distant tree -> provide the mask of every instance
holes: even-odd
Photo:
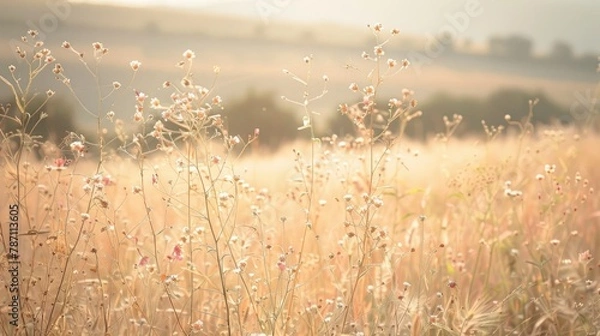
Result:
[[[596,70],[597,72],[600,68],[600,60],[597,54],[591,53],[586,53],[577,58],[577,61],[581,68],[585,71],[587,71],[592,72]]]
[[[454,51],[456,47],[456,43],[455,36],[451,33],[447,31],[446,31],[439,34],[438,34],[436,39],[444,46],[444,50],[448,52],[452,52]]]
[[[294,116],[293,111],[283,107],[276,101],[276,96],[272,93],[268,92],[258,93],[251,89],[243,98],[232,102],[226,105],[223,115],[225,116],[227,125],[230,135],[238,135],[245,140],[248,136],[253,134],[256,128],[260,129],[259,143],[273,149],[285,142],[296,138],[298,134],[299,119]]]
[[[506,56],[507,51],[506,50],[505,42],[503,38],[497,36],[493,36],[489,38],[488,43],[489,54],[495,56]]]
[[[566,109],[554,103],[547,95],[542,92],[529,92],[516,89],[502,89],[491,94],[485,101],[485,106],[487,117],[486,121],[490,124],[500,124],[504,122],[503,119],[506,114],[510,114],[513,120],[519,120],[527,115],[529,108],[529,100],[538,98],[539,102],[534,109],[533,124],[550,124],[556,122],[567,123],[573,120]]]
[[[508,55],[509,57],[519,59],[523,59],[530,58],[532,53],[533,45],[532,41],[525,37],[517,35],[512,35],[506,39],[506,44]]]
[[[571,45],[566,42],[562,41],[556,41],[553,45],[549,55],[551,59],[561,62],[571,62],[574,58],[574,54]]]
[[[153,20],[148,22],[147,22],[144,27],[143,30],[145,34],[152,35],[160,34],[161,32],[161,28],[158,22],[157,22]]]
[[[513,35],[505,38],[494,36],[489,39],[488,43],[489,53],[492,55],[515,59],[525,59],[530,58],[532,54],[533,44],[531,40],[525,37],[517,35]]]

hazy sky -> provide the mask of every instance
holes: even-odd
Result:
[[[425,34],[435,34],[452,22],[451,17],[461,17],[467,6],[475,6],[479,14],[468,17],[468,22],[463,21],[458,30],[458,37],[471,39],[475,41],[483,42],[492,34],[506,35],[516,33],[525,35],[535,40],[537,50],[546,50],[555,40],[562,40],[571,43],[577,52],[591,51],[600,52],[600,18],[600,1],[596,0],[422,0],[418,1],[400,0],[76,0],[80,2],[108,3],[121,5],[185,7],[194,8],[204,12],[214,12],[260,19],[267,23],[273,20],[291,20],[303,22],[328,22],[359,26],[363,26],[367,23],[380,22],[389,27],[393,26],[410,33]]]

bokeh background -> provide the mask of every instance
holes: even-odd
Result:
[[[165,80],[178,84],[183,72],[176,66],[186,48],[195,51],[194,78],[198,84],[210,87],[215,79],[213,66],[222,68],[214,88],[223,99],[224,113],[232,133],[251,134],[255,127],[260,127],[262,144],[274,147],[296,136],[302,113],[296,107],[281,100],[281,95],[300,100],[304,88],[281,71],[287,69],[304,76],[307,72],[302,58],[312,54],[310,91],[317,94],[323,89],[321,75],[327,75],[329,93],[311,106],[323,117],[314,125],[322,135],[352,133],[352,127],[340,117],[336,107],[341,103],[353,103],[358,98],[347,88],[351,82],[368,85],[366,75],[373,65],[361,58],[362,51],[371,52],[376,41],[366,24],[383,23],[385,34],[397,27],[401,34],[385,46],[386,57],[411,60],[410,68],[387,80],[379,95],[383,105],[390,98],[399,97],[403,88],[413,89],[424,117],[407,131],[412,137],[425,139],[443,128],[442,115],[463,114],[465,120],[457,135],[482,133],[481,119],[492,125],[502,124],[505,113],[517,118],[528,113],[528,99],[538,98],[534,122],[575,124],[589,122],[598,112],[596,101],[600,93],[598,67],[600,20],[600,2],[592,0],[550,1],[535,0],[527,1],[460,0],[442,1],[347,1],[337,0],[323,1],[301,0],[176,1],[106,0],[84,1],[49,0],[45,1],[2,1],[0,41],[0,73],[9,77],[8,64],[20,65],[14,50],[18,46],[28,48],[19,39],[30,29],[39,30],[41,39],[63,66],[79,98],[96,113],[114,111],[119,118],[130,120],[134,112],[134,89],[166,101],[170,92],[161,87]],[[50,117],[42,129],[60,139],[71,126],[85,132],[94,128],[91,117],[83,112],[71,93],[48,71],[37,80],[36,88],[43,92],[50,88],[58,93],[47,107]],[[62,41],[70,41],[97,74],[101,90],[108,92],[113,81],[119,81],[125,87],[98,105],[97,83],[74,54],[60,47]],[[102,42],[110,51],[97,65],[92,56],[92,42]],[[129,62],[137,59],[143,64],[131,85],[132,72]],[[6,87],[0,87],[0,99],[5,103],[12,99]]]

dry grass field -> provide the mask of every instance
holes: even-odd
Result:
[[[357,126],[357,136],[316,138],[311,130],[320,120],[310,106],[321,94],[310,95],[328,80],[312,73],[310,56],[291,66],[288,75],[298,85],[299,99],[284,98],[305,112],[300,131],[307,139],[271,153],[260,152],[260,129],[250,136],[229,134],[220,116],[221,99],[209,84],[193,82],[194,52],[183,52],[181,82],[164,83],[171,96],[149,98],[141,91],[135,92],[129,120],[118,120],[101,108],[85,108],[97,123],[97,138],[87,140],[73,133],[57,147],[22,131],[38,112],[27,110],[32,94],[26,79],[34,80],[39,71],[53,72],[68,88],[71,83],[51,53],[39,46],[2,79],[18,99],[15,107],[3,106],[2,118],[20,123],[19,129],[1,132],[0,254],[0,333],[10,335],[600,335],[600,295],[598,261],[600,202],[597,192],[600,175],[599,136],[585,128],[535,128],[527,119],[516,121],[507,116],[504,126],[484,129],[480,138],[459,139],[452,136],[462,117],[448,116],[445,130],[425,144],[412,142],[388,126],[396,119],[404,126],[421,113],[410,91],[391,99],[388,107],[375,106],[376,97],[387,76],[396,75],[411,65],[384,57],[384,43],[389,33],[374,25],[375,47],[364,63],[374,70],[348,87],[361,99],[359,104],[339,107]],[[80,60],[96,79],[93,65],[106,55],[102,44],[93,44],[93,57]],[[127,83],[111,83],[97,87],[100,103]],[[140,64],[131,62],[132,82]],[[161,120],[149,118],[151,110],[160,112]],[[79,55],[68,42],[62,47]],[[51,100],[53,92],[40,92]]]

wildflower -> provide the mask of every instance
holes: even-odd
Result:
[[[106,115],[108,119],[112,121],[113,117],[114,119],[115,113],[114,111],[113,111],[108,111]]]
[[[70,49],[71,48],[71,44],[69,42],[65,41],[64,41],[61,46],[66,49]]]
[[[160,108],[161,104],[159,99],[155,97],[153,98],[151,98],[150,105],[151,103],[151,108],[155,109]]]
[[[373,25],[372,28],[375,32],[381,32],[383,28],[383,25],[381,23],[377,23]]]
[[[375,91],[375,88],[371,85],[366,87],[363,90],[367,96],[371,96],[374,95]]]
[[[400,33],[399,29],[395,28],[393,28],[390,33],[392,34],[390,35],[398,35]]]
[[[407,68],[410,64],[410,61],[406,59],[403,59],[402,62],[402,66],[403,68]]]
[[[81,213],[81,217],[84,221],[89,219],[90,217],[91,216],[87,213]]]
[[[552,239],[551,241],[550,239],[550,244],[554,246],[557,246],[560,242],[560,240],[556,239]]]
[[[203,330],[204,322],[200,320],[198,320],[193,323],[192,323],[191,327],[192,331],[199,331]]]
[[[312,58],[312,57],[307,56],[303,58],[304,63],[309,64]]]
[[[131,67],[133,71],[138,71],[139,67],[140,69],[141,64],[142,63],[136,60],[134,60],[130,62],[130,67]]]
[[[243,270],[247,265],[247,259],[245,258],[238,261],[238,267]]]
[[[164,282],[167,284],[174,283],[172,282],[177,282],[179,279],[178,275],[174,274],[168,276],[166,276]]]
[[[138,266],[142,267],[148,264],[148,263],[150,259],[148,256],[143,256],[138,263]]]
[[[191,87],[192,83],[188,78],[183,78],[181,81],[181,85],[187,88]]]
[[[505,190],[505,195],[511,198],[514,198],[522,196],[522,191],[514,190],[508,188],[506,189]]]
[[[373,205],[377,208],[381,207],[383,205],[383,201],[382,199],[378,197],[374,197],[372,200]]]
[[[47,97],[51,97],[56,93],[52,90],[48,90],[46,91]]]
[[[374,48],[374,54],[378,56],[383,56],[385,53],[382,46],[377,46],[375,47]]]
[[[102,43],[98,42],[94,42],[93,44],[92,42],[93,49],[94,47],[94,50],[98,51],[102,49]]]
[[[142,103],[144,102],[147,97],[145,93],[144,92],[140,92],[136,90],[135,93],[137,102]]]
[[[112,84],[114,89],[117,90],[121,87],[121,84],[119,82],[115,81],[114,80]]]
[[[396,66],[397,65],[397,61],[393,59],[388,59],[387,62],[389,68],[392,68]]]
[[[63,70],[61,65],[62,64],[59,63],[55,64],[55,65],[53,69],[53,73],[58,75],[58,74],[62,73]]]
[[[207,95],[209,91],[209,89],[205,87],[199,86],[196,87],[199,93],[203,96]]]
[[[101,183],[105,186],[113,185],[114,183],[114,181],[110,175],[106,175],[102,177]]]
[[[359,88],[358,84],[354,83],[351,83],[349,87],[350,90],[354,92],[358,92]]]
[[[546,164],[545,167],[545,172],[548,174],[552,174],[554,173],[556,169],[556,165],[552,164]]]
[[[213,97],[212,101],[213,105],[220,105],[222,102],[222,98],[220,96],[217,96]]]
[[[578,260],[580,263],[584,263],[589,261],[593,258],[592,255],[589,250],[587,250],[578,254]]]
[[[14,72],[16,69],[17,68],[13,65],[9,65],[8,69],[9,69],[10,72]]]
[[[154,125],[153,127],[155,131],[160,132],[162,132],[164,128],[164,125],[163,124],[159,119]]]
[[[72,160],[68,160],[63,157],[59,157],[54,160],[54,165],[56,170],[62,170],[70,165],[71,161]]]
[[[175,245],[171,254],[171,259],[180,260],[184,259],[183,258],[182,255],[183,253],[182,248],[180,244],[176,244],[178,245]]]
[[[190,60],[195,58],[196,56],[194,52],[189,49],[188,49],[183,53],[183,57],[187,60]]]
[[[138,122],[143,121],[144,117],[143,119],[143,114],[139,111],[137,111],[134,115],[134,121]]]
[[[542,174],[537,174],[536,177],[537,180],[540,181],[544,180],[545,176]]]
[[[81,155],[82,157],[85,150],[85,145],[80,141],[75,141],[70,144],[70,146],[71,150],[75,152],[79,153],[80,157]]]
[[[237,145],[241,143],[241,139],[240,137],[236,135],[236,136],[231,137],[229,143],[232,145]]]
[[[339,110],[341,114],[348,114],[349,110],[349,106],[345,103],[338,105],[338,112]]]

